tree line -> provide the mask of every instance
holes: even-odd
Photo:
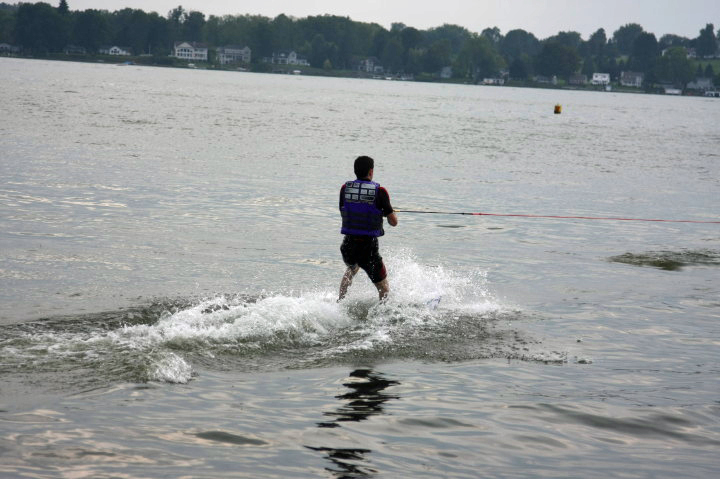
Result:
[[[662,81],[683,85],[697,76],[716,76],[710,63],[703,70],[688,58],[688,52],[694,52],[698,58],[713,58],[718,51],[718,37],[712,24],[707,24],[695,39],[669,34],[658,38],[635,22],[620,27],[610,36],[601,28],[584,40],[578,32],[568,31],[541,40],[521,28],[503,34],[496,26],[476,34],[461,26],[448,24],[424,30],[394,22],[389,30],[375,23],[356,22],[347,17],[328,15],[293,18],[283,14],[270,18],[259,15],[241,15],[209,16],[197,11],[187,11],[180,6],[164,15],[131,8],[114,11],[91,9],[72,12],[66,0],[61,0],[57,7],[44,2],[14,4],[0,3],[0,42],[20,46],[24,54],[43,56],[61,52],[69,45],[81,47],[92,54],[105,44],[131,48],[135,55],[150,55],[159,60],[168,57],[175,41],[190,41],[206,43],[212,48],[233,44],[251,47],[254,64],[280,50],[293,50],[306,57],[313,67],[349,71],[362,59],[375,57],[387,72],[432,76],[449,65],[455,78],[474,82],[506,72],[512,80],[525,80],[538,75],[568,79],[577,72],[590,76],[595,72],[609,73],[616,79],[622,71],[644,72],[647,83]]]

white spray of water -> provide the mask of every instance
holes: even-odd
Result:
[[[425,329],[445,326],[460,316],[478,316],[503,309],[488,291],[486,273],[479,271],[460,274],[440,266],[421,265],[409,251],[402,250],[386,253],[386,263],[390,274],[391,294],[386,301],[378,304],[376,291],[363,272],[358,274],[347,298],[340,303],[336,302],[336,290],[317,290],[296,294],[272,294],[252,300],[220,296],[206,300],[180,311],[163,313],[157,323],[126,326],[111,331],[97,330],[82,334],[64,333],[46,334],[44,339],[28,346],[26,353],[31,353],[32,348],[40,348],[56,356],[71,356],[82,361],[103,361],[103,351],[112,351],[116,354],[133,356],[134,365],[140,362],[150,380],[180,383],[188,382],[195,374],[186,354],[209,356],[223,351],[257,351],[278,348],[294,348],[317,347],[322,351],[321,356],[331,357],[351,350],[370,350],[380,347],[391,347],[394,343]]]

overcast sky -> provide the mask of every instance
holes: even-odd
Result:
[[[658,37],[670,33],[695,38],[706,23],[714,23],[716,31],[720,26],[720,0],[433,0],[184,0],[67,0],[71,10],[103,9],[112,11],[128,7],[157,12],[164,16],[172,9],[180,5],[186,10],[196,10],[208,15],[258,14],[272,18],[281,13],[296,17],[324,14],[347,16],[356,21],[379,23],[388,29],[393,22],[400,22],[419,29],[426,29],[448,23],[463,26],[474,32],[479,32],[488,27],[498,26],[503,34],[513,29],[520,28],[531,32],[541,39],[555,34],[560,31],[579,31],[585,39],[599,28],[604,28],[609,37],[619,27],[628,23],[638,23]],[[44,0],[56,5],[60,0]]]

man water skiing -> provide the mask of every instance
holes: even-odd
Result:
[[[338,301],[343,300],[356,273],[362,268],[378,290],[380,300],[384,299],[389,293],[386,268],[379,253],[378,237],[384,235],[383,224],[383,217],[387,217],[388,222],[392,227],[398,224],[397,216],[392,208],[387,190],[373,181],[374,160],[367,156],[359,156],[354,163],[355,180],[346,182],[340,190],[339,205],[342,218],[342,226],[341,233],[345,235],[340,250],[347,269],[341,281]]]

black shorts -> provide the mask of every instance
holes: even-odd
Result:
[[[346,235],[340,248],[343,260],[348,267],[353,267],[358,266],[364,270],[373,283],[377,283],[383,281],[387,276],[387,272],[379,252],[378,238],[369,236],[358,236]]]

